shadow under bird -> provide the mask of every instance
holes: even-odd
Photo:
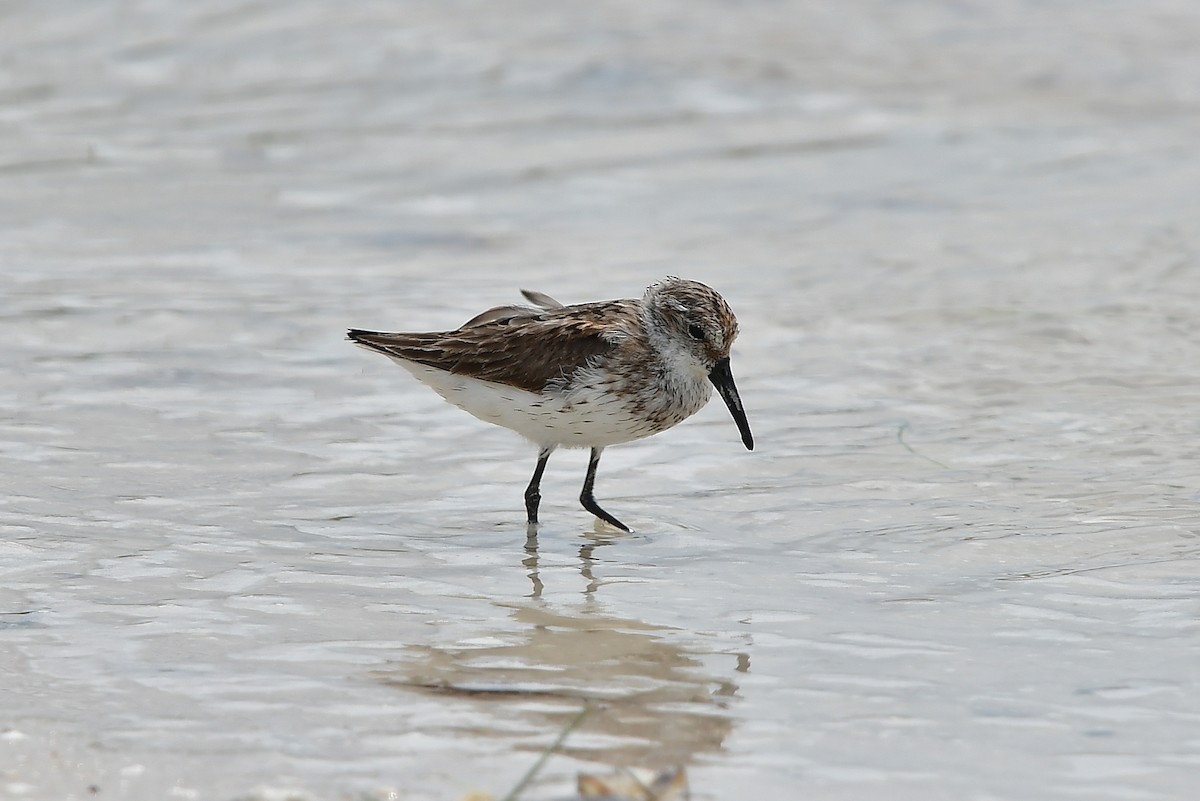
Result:
[[[350,329],[348,339],[394,360],[448,401],[480,419],[514,430],[539,446],[538,461],[525,493],[528,524],[537,524],[541,479],[550,454],[559,446],[592,449],[580,500],[585,510],[625,532],[630,529],[598,505],[592,491],[603,448],[660,433],[693,415],[709,401],[714,386],[730,411],[746,448],[753,450],[753,437],[730,369],[730,349],[738,331],[736,317],[719,293],[698,282],[670,277],[649,287],[640,299],[622,299],[565,306],[544,293],[521,291],[532,306],[502,306],[489,309],[452,331],[424,333],[389,333]]]

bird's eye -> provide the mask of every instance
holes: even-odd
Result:
[[[705,331],[700,325],[694,324],[690,324],[688,330],[689,335],[694,339],[699,341],[703,341],[705,337]]]

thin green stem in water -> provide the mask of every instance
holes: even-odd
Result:
[[[532,781],[540,771],[550,756],[558,750],[566,739],[582,722],[592,712],[592,707],[588,704],[566,725],[552,744],[541,754],[539,758],[524,775],[513,789],[505,797],[501,801],[517,801],[519,795]]]
[[[914,455],[945,469],[952,469],[947,465],[916,450],[904,440],[904,432],[910,428],[910,424],[906,420],[900,426],[897,432],[897,439],[900,445]]]

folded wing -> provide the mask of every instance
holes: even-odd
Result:
[[[613,324],[626,318],[624,314],[614,317],[610,302],[568,307],[558,310],[531,313],[529,309],[499,307],[481,315],[456,331],[423,333],[387,333],[350,329],[348,338],[360,345],[392,357],[459,374],[539,393],[552,381],[565,378],[579,368],[611,354],[626,337],[620,325]]]

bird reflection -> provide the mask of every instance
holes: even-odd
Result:
[[[526,556],[521,562],[528,570],[527,574],[534,588],[528,597],[540,600],[544,586],[540,579],[538,564],[538,544],[536,531],[531,527],[524,548]]]
[[[608,614],[596,595],[601,582],[594,574],[597,562],[593,552],[613,542],[602,534],[590,538],[579,550],[579,572],[585,582],[582,600],[557,608],[541,599],[545,586],[539,574],[537,535],[528,537],[520,563],[533,587],[526,601],[493,603],[507,609],[512,626],[505,627],[502,645],[414,646],[402,660],[375,675],[383,683],[476,705],[481,715],[471,727],[471,733],[512,738],[514,716],[547,731],[556,731],[588,704],[593,710],[577,734],[569,738],[562,751],[584,759],[616,765],[662,766],[688,763],[697,754],[718,751],[733,728],[733,719],[723,712],[738,695],[733,676],[748,669],[748,659],[743,653],[705,657],[701,652],[690,653],[671,629]],[[712,663],[723,659],[731,663],[725,675],[712,675]],[[496,631],[479,633],[494,643]]]
[[[582,535],[589,542],[579,547],[580,575],[587,581],[583,593],[590,598],[598,590],[599,582],[593,574],[594,557],[593,553],[597,548],[607,546],[627,535],[612,535],[600,532],[589,532]],[[524,547],[525,557],[520,561],[527,570],[527,575],[532,585],[532,591],[527,597],[540,600],[544,587],[539,574],[538,547],[537,532],[531,526]]]

